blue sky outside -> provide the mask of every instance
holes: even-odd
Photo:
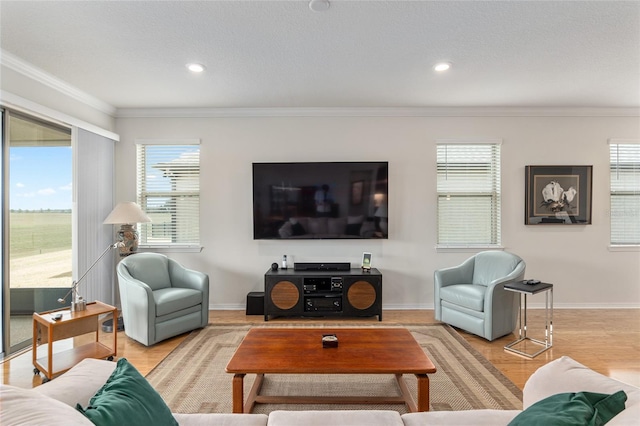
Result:
[[[59,147],[11,147],[10,152],[10,210],[66,210],[72,208],[72,149],[69,145]],[[158,163],[193,163],[193,156],[199,154],[199,147],[181,146],[174,150],[163,149],[160,156],[149,155],[148,161],[146,165],[148,183],[157,191],[167,191],[171,189],[171,179],[160,170],[154,166]],[[159,208],[169,199],[163,198],[150,201],[150,207]]]
[[[11,147],[10,152],[10,209],[14,210],[67,209],[72,209],[72,147]]]

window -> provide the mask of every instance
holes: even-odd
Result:
[[[199,178],[200,174],[199,147],[199,140],[178,141],[174,140],[160,141],[156,140],[144,141],[137,140],[137,193],[138,203],[153,222],[141,224],[140,233],[140,244],[144,246],[163,247],[174,247],[179,246],[188,247],[199,246],[199,219],[200,201]]]
[[[478,247],[497,246],[501,244],[500,226],[501,195],[500,184],[500,141],[437,141],[437,192],[438,228],[437,243],[439,247]]]
[[[630,245],[640,245],[640,141],[628,141],[611,139],[610,144],[610,207],[611,245],[619,246]]]
[[[8,328],[9,344],[7,348],[11,352],[30,345],[33,337],[31,329],[32,312],[56,309],[63,306],[56,303],[56,299],[63,296],[71,286],[73,262],[72,249],[72,192],[73,158],[71,130],[63,125],[45,121],[13,111],[6,111],[4,151],[3,156],[8,156],[8,178],[3,183],[3,193],[8,194],[8,234],[3,234],[3,242],[8,237],[8,243],[4,267],[8,272],[9,319]]]

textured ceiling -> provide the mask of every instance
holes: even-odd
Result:
[[[43,1],[1,1],[0,6],[1,46],[2,50],[117,108],[158,107],[640,107],[640,2],[630,1],[332,1],[327,12],[312,12],[306,0],[278,1]],[[184,66],[188,62],[202,62],[208,69],[201,75],[191,75]],[[446,74],[437,74],[431,69],[436,62],[446,60],[454,65]]]

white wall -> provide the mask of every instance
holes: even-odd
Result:
[[[442,138],[502,138],[503,242],[505,249],[521,256],[527,263],[527,276],[554,283],[555,307],[640,307],[640,252],[609,252],[608,138],[640,138],[640,120],[636,117],[271,117],[212,118],[118,118],[115,129],[122,139],[116,145],[116,201],[135,200],[135,138],[201,138],[201,242],[204,248],[201,253],[169,253],[187,266],[209,273],[211,280],[211,307],[243,309],[247,292],[262,290],[264,272],[284,254],[293,255],[295,261],[349,261],[355,266],[359,266],[363,250],[373,252],[373,265],[383,272],[383,305],[386,309],[433,308],[433,270],[454,265],[471,256],[469,252],[436,253],[435,140]],[[251,163],[258,161],[360,161],[389,161],[389,240],[256,241],[252,239],[252,202]],[[524,165],[593,165],[593,225],[524,226]]]

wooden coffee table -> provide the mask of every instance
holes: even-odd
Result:
[[[411,412],[429,411],[429,380],[427,375],[436,372],[435,366],[407,329],[401,328],[252,328],[247,334],[226,367],[226,371],[233,374],[233,413],[250,413],[256,403],[345,404],[360,404],[399,403],[406,404]],[[394,374],[401,391],[401,396],[378,397],[338,396],[268,396],[259,394],[266,374]],[[417,378],[417,405],[411,395],[402,374],[414,374]],[[323,348],[321,339],[324,334],[337,334],[339,343],[337,348]],[[256,378],[245,403],[243,392],[243,381],[246,374],[257,374]]]

